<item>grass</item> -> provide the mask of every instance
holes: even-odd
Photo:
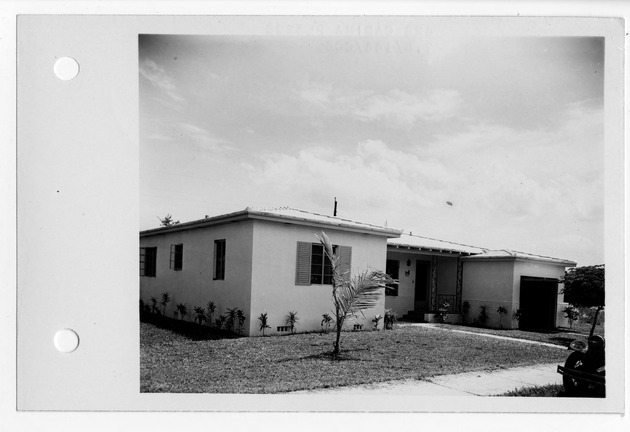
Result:
[[[147,323],[141,323],[140,331],[141,355],[141,392],[211,393],[271,393],[372,383],[402,379],[422,379],[438,375],[505,368],[551,362],[563,363],[567,354],[563,350],[454,332],[448,332],[420,327],[399,327],[392,331],[378,331],[345,332],[342,336],[342,355],[338,361],[330,358],[335,335],[315,333],[265,337],[220,339],[211,337],[205,338],[187,335],[185,331],[176,332]]]
[[[563,386],[558,384],[548,384],[550,385],[541,386],[525,387],[511,391],[499,396],[516,397],[567,397],[564,390]]]

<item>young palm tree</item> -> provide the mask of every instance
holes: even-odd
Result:
[[[188,309],[186,305],[182,303],[179,303],[176,307],[177,310],[180,316],[180,318],[182,321],[187,314],[188,316]]]
[[[246,318],[243,311],[240,309],[238,309],[237,312],[237,317],[239,328],[239,333],[242,333],[242,327],[246,319]]]
[[[500,328],[502,328],[502,316],[505,314],[507,314],[507,310],[505,307],[501,306],[497,309],[498,314],[499,312]]]
[[[226,314],[226,326],[228,331],[231,332],[233,331],[237,320],[237,308],[230,308],[232,309],[227,309]]]
[[[328,332],[330,329],[330,324],[332,321],[332,317],[328,314],[326,313],[322,315],[323,318],[321,322],[321,325],[323,332],[328,333]]]
[[[221,330],[223,326],[226,322],[227,318],[225,315],[221,315],[215,320],[215,324],[218,329]]]
[[[165,310],[167,305],[170,301],[171,300],[169,294],[166,292],[165,291],[162,295],[161,299],[161,303],[163,307],[163,315],[166,316]]]
[[[193,308],[194,316],[194,321],[197,322],[197,320],[201,326],[203,324],[201,323],[206,321],[206,316],[204,307],[196,306]]]
[[[291,333],[295,333],[295,326],[299,320],[297,316],[297,312],[292,311],[287,315],[285,324],[290,327],[291,331]]]
[[[332,271],[332,296],[335,309],[336,337],[332,356],[338,356],[340,352],[340,344],[341,332],[344,322],[349,316],[353,316],[375,306],[388,284],[397,283],[388,275],[380,271],[365,271],[351,278],[348,273],[341,273],[340,264],[340,257],[333,252],[333,246],[328,236],[322,231],[322,236],[318,238],[323,247],[325,253],[331,263]]]
[[[270,327],[268,324],[268,315],[265,311],[265,313],[261,313],[258,319],[260,323],[260,329],[263,333],[263,337],[265,334],[265,329],[270,328]]]
[[[216,310],[216,306],[214,302],[212,301],[211,301],[207,304],[207,308],[208,322],[211,327],[212,325],[212,319],[213,315]]]
[[[154,315],[157,311],[157,305],[158,301],[155,297],[151,297],[152,307],[152,309],[151,310]]]

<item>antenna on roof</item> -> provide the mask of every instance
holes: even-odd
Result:
[[[335,196],[334,199],[334,209],[333,216],[336,217],[337,215],[337,201]]]

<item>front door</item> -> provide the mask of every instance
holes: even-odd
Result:
[[[428,299],[429,291],[430,267],[430,261],[416,260],[416,270],[414,286],[415,287],[414,310],[417,312],[427,312],[429,308],[428,306],[429,298]]]

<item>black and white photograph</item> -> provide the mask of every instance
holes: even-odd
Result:
[[[140,124],[140,392],[464,396],[605,397],[604,116],[604,37],[486,36],[364,21],[332,22],[333,34],[318,35],[318,23],[303,28],[306,34],[277,36],[140,34],[138,40]]]
[[[524,14],[415,10],[382,9],[270,10],[265,14],[235,13],[230,7],[178,9],[164,4],[152,9],[145,5],[116,15],[57,12],[18,14],[12,35],[0,28],[0,45],[15,43],[15,146],[7,164],[15,170],[14,231],[15,273],[0,320],[11,337],[1,338],[9,384],[0,404],[26,430],[73,427],[155,431],[205,427],[256,430],[287,425],[337,430],[349,418],[356,429],[433,428],[483,430],[498,424],[517,432],[533,429],[562,430],[576,424],[588,429],[613,430],[626,408],[624,90],[625,20],[614,14]]]

